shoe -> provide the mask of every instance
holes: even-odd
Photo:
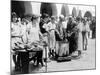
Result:
[[[15,71],[21,71],[21,68],[19,67],[15,67]]]
[[[45,62],[49,62],[52,61],[48,58],[45,58],[44,61]]]
[[[73,52],[71,56],[72,58],[73,59],[77,59],[81,57],[81,52],[82,51],[79,50],[75,51],[74,54]]]
[[[51,61],[48,57],[46,61],[47,62],[51,62]]]
[[[42,64],[42,67],[46,65]]]

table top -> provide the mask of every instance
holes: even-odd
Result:
[[[35,52],[42,51],[42,50],[30,49],[27,50],[23,49],[14,50],[17,52]]]

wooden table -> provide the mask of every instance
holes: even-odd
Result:
[[[38,52],[39,50],[38,51],[34,50],[26,51],[28,50],[16,50],[16,53],[17,51],[19,56],[20,54],[21,63],[22,67],[21,68],[21,72],[26,74],[29,73],[29,60],[30,62],[29,58],[30,60],[29,56],[30,52]]]
[[[29,58],[30,57],[29,55],[31,52],[38,52],[42,50],[31,49],[31,50],[28,50],[28,49],[18,49],[17,50],[15,49],[16,52],[18,52],[19,55],[20,55],[20,59],[21,59],[21,65],[23,66],[21,67],[22,70],[21,70],[22,73],[29,73],[29,61],[30,61],[30,58]],[[47,45],[45,42],[44,43],[42,43],[42,46],[46,48]],[[41,44],[41,43],[40,43]]]

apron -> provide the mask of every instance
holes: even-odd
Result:
[[[63,41],[62,39],[60,40],[56,40],[56,54],[59,56],[65,56],[69,54],[69,45],[68,41]],[[62,25],[63,27],[63,23],[58,23],[61,25],[58,25],[58,30],[61,35],[59,36],[63,37],[63,29]]]

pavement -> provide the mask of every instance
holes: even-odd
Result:
[[[57,71],[65,71],[78,70],[92,69],[95,69],[95,54],[96,50],[95,47],[96,49],[95,45],[96,47],[95,43],[95,39],[89,39],[88,42],[88,49],[87,50],[82,52],[82,55],[80,59],[77,59],[66,62],[61,62],[59,63],[55,61],[51,61],[50,63],[47,63],[47,70],[48,72]]]
[[[52,60],[51,62],[45,63],[45,66],[43,67],[41,67],[41,65],[37,67],[36,67],[31,63],[33,62],[30,62],[29,69],[29,73],[35,73],[48,72],[63,71],[69,71],[78,70],[82,70],[95,69],[95,65],[96,67],[95,63],[96,45],[95,46],[96,42],[95,41],[97,40],[94,39],[89,39],[88,42],[88,49],[87,50],[82,52],[82,55],[80,59],[74,59],[70,61],[63,62],[59,62]]]

